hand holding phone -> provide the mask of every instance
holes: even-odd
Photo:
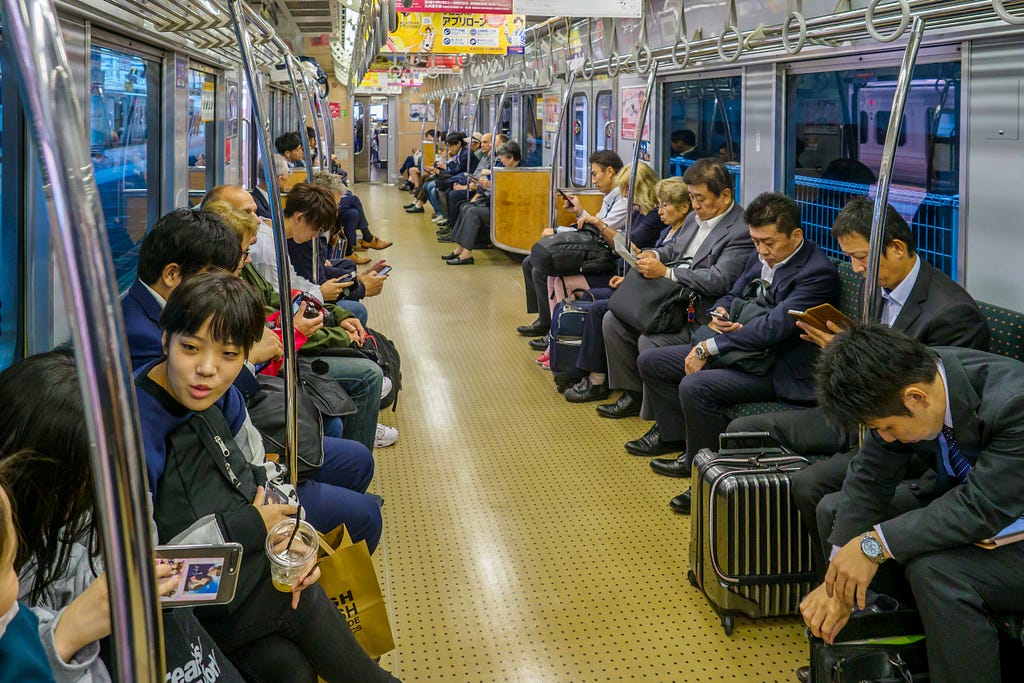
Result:
[[[375,277],[381,278],[386,276],[392,271],[392,266],[386,265],[376,272]]]
[[[573,202],[572,201],[568,195],[561,189],[556,187],[556,191],[567,203],[571,204]]]
[[[177,576],[179,584],[160,597],[163,607],[181,607],[230,603],[234,596],[242,554],[242,546],[236,542],[224,544],[158,546],[155,550],[157,565],[170,565],[171,571],[162,570],[167,577]]]
[[[708,312],[709,316],[717,320],[725,321],[729,321],[729,314],[725,312],[714,309]]]

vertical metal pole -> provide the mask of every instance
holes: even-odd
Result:
[[[305,97],[301,95],[296,77],[295,70],[302,68],[293,63],[293,56],[287,52],[287,47],[280,41],[278,45],[284,54],[284,61],[288,75],[299,123],[299,133],[302,143],[305,161],[305,168],[308,182],[312,183],[313,171],[310,145],[307,130],[307,117],[305,108],[303,104]]]
[[[658,69],[658,64],[655,60],[651,68],[645,93],[645,99],[642,106],[637,126],[630,177],[627,200],[627,209],[624,235],[627,248],[630,248],[634,203],[634,196],[638,165],[640,160],[640,151],[643,140],[643,133],[648,113]]]
[[[285,460],[288,464],[292,485],[297,485],[298,462],[296,380],[297,363],[294,345],[294,331],[290,303],[291,297],[290,262],[288,256],[286,235],[280,198],[280,185],[274,168],[272,143],[269,122],[264,116],[258,90],[251,44],[247,30],[242,0],[229,0],[228,5],[240,53],[242,69],[249,87],[253,121],[259,122],[260,133],[257,138],[267,184],[270,211],[274,234],[278,275],[278,289],[282,308],[281,323],[286,368],[285,381]]]
[[[115,665],[121,680],[157,683],[164,680],[163,636],[156,593],[144,453],[113,264],[105,232],[105,223],[90,159],[82,115],[56,14],[49,0],[4,0],[3,35],[9,43],[25,111],[39,157],[47,201],[56,220],[51,226],[70,321],[80,388],[91,444],[90,459],[108,583]]]
[[[563,150],[561,146],[562,135],[568,116],[568,108],[576,76],[575,70],[568,73],[566,88],[562,100],[558,123],[552,142],[552,162],[550,174],[549,205],[549,218],[548,227],[554,227],[557,214],[555,192],[558,185],[559,159]]]
[[[458,109],[461,97],[461,92],[457,92],[454,97],[452,105],[451,104],[447,123],[446,136],[456,131],[453,128],[453,124],[457,126],[458,120]]]
[[[314,93],[315,86],[310,76],[301,63],[296,62],[302,80],[303,90],[309,111],[313,121],[313,126],[319,152],[318,157],[320,170],[329,171],[330,167],[329,163],[325,166],[324,162],[326,145],[326,135],[322,118],[316,111]],[[311,273],[314,284],[319,284],[320,257],[319,250],[319,235],[311,240]],[[312,183],[312,159],[307,155],[307,176]],[[309,132],[303,131],[308,136]]]
[[[497,142],[497,137],[499,133],[500,121],[500,113],[505,101],[510,84],[510,82],[506,81],[499,97],[492,127],[492,143],[490,155],[490,161],[492,172],[492,189],[493,183],[496,151],[498,147]]]
[[[479,107],[484,87],[481,85],[478,90],[473,107],[473,114],[470,118],[470,124],[468,129],[469,133],[469,143],[471,148],[472,138],[475,130],[479,114]],[[466,173],[470,173],[470,159],[467,155]],[[492,151],[494,147],[492,137]],[[468,154],[472,155],[472,149]]]
[[[866,323],[879,322],[881,312],[877,276],[881,256],[888,195],[892,177],[893,165],[908,93],[910,88],[914,66],[922,39],[925,23],[921,16],[914,17],[908,42],[899,73],[894,95],[891,115],[888,125],[878,177],[876,196],[873,212],[868,263],[865,277],[864,298],[862,302],[862,320]]]

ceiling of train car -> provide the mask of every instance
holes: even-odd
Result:
[[[314,34],[312,35],[330,33],[336,29],[333,23],[333,15],[337,10],[331,7],[339,5],[337,0],[285,0],[284,4],[300,31],[305,35]]]

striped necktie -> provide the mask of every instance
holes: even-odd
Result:
[[[961,453],[959,445],[954,437],[954,432],[952,428],[944,425],[942,429],[942,434],[945,439],[947,447],[947,459],[950,471],[959,482],[965,481],[967,476],[971,469],[971,465]]]

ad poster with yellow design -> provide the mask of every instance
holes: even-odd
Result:
[[[387,50],[394,53],[479,54],[517,54],[522,52],[525,39],[525,18],[519,15],[460,14],[440,13],[400,13],[398,30],[388,35]]]

